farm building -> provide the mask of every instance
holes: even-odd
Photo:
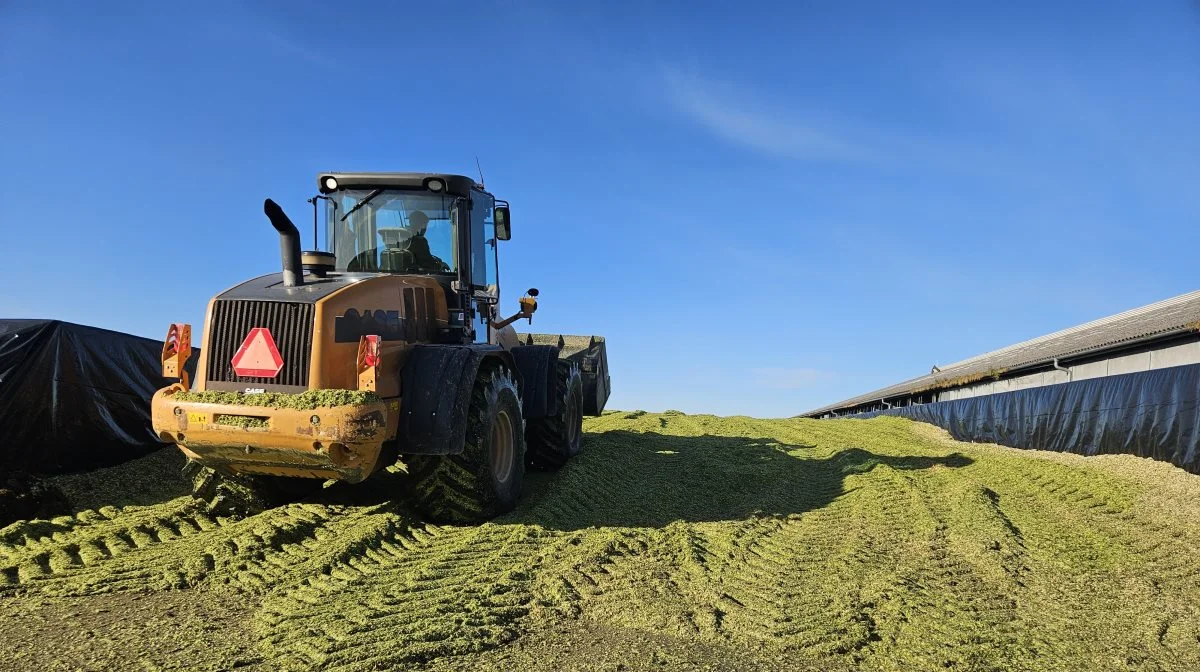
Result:
[[[804,413],[801,417],[822,418],[845,417],[867,418],[882,414],[910,417],[942,426],[960,440],[987,441],[1015,447],[1056,450],[1089,454],[1123,452],[1164,459],[1196,473],[1200,472],[1200,290],[1016,344],[934,369],[925,375]]]

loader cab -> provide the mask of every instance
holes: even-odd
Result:
[[[423,274],[455,276],[460,264],[457,245],[461,205],[454,196],[412,189],[348,188],[334,191],[326,203],[326,216],[324,250],[334,255],[334,272]]]
[[[466,176],[422,173],[323,173],[318,176],[319,199],[324,205],[324,241],[319,250],[333,254],[333,272],[343,274],[420,274],[436,278],[446,291],[448,305],[474,324],[475,340],[486,340],[487,328],[483,321],[490,304],[499,301],[498,241],[510,239],[509,207]]]

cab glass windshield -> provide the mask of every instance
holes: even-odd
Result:
[[[458,263],[455,243],[457,222],[456,197],[449,195],[420,190],[378,189],[342,190],[330,195],[331,201],[326,201],[326,248],[336,256],[335,267],[340,271],[452,274],[457,273]]]

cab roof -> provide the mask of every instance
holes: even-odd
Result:
[[[441,179],[445,184],[447,193],[468,198],[472,188],[483,190],[482,185],[477,184],[473,179],[462,175],[438,173],[396,172],[346,172],[328,171],[317,174],[318,189],[322,193],[329,193],[337,189],[350,188],[425,188],[425,184],[431,179]],[[326,180],[331,177],[337,181],[337,187],[333,190],[327,189]]]

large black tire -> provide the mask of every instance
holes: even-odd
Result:
[[[183,467],[183,475],[192,487],[192,496],[205,502],[208,513],[227,516],[249,516],[302,498],[320,489],[325,484],[323,480],[262,475],[224,474],[189,459]]]
[[[524,423],[519,392],[512,370],[502,362],[485,360],[478,373],[472,390],[463,452],[455,455],[402,455],[408,470],[412,504],[424,514],[437,522],[464,523],[484,521],[514,509],[521,494],[525,463]]]
[[[558,359],[556,373],[559,414],[530,420],[527,424],[527,441],[529,448],[529,465],[535,468],[545,470],[555,470],[561,467],[572,457],[578,454],[582,447],[582,420],[583,382],[579,364],[568,359]]]

